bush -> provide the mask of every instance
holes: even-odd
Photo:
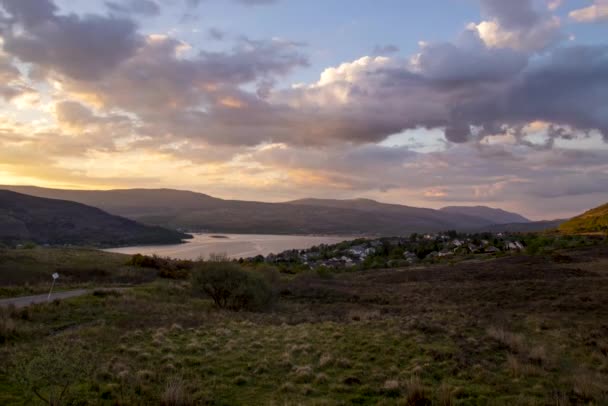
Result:
[[[16,324],[12,316],[13,311],[11,309],[0,307],[0,344],[3,344],[15,335],[17,331]]]
[[[235,311],[244,310],[258,310],[266,306],[272,301],[273,293],[270,284],[261,274],[245,271],[238,263],[228,262],[203,262],[193,272],[192,283],[194,294],[207,294],[218,307]]]
[[[31,397],[35,396],[44,403],[49,405],[74,404],[70,399],[69,389],[83,383],[90,379],[98,364],[98,353],[93,349],[88,349],[78,340],[68,337],[61,337],[45,345],[33,347],[28,351],[18,356],[13,359],[15,372],[12,376],[13,381],[20,387],[29,398],[26,404],[31,404]]]
[[[178,280],[181,279],[187,279],[191,270],[195,264],[191,261],[185,260],[174,260],[172,259],[159,257],[155,255],[151,256],[147,256],[139,254],[134,254],[125,265],[143,268],[155,269],[159,271],[158,276],[162,278]]]
[[[160,258],[155,255],[151,257],[139,254],[134,254],[131,258],[126,265],[139,267],[146,268],[160,269],[166,266],[166,261],[164,259]]]

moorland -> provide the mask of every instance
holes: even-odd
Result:
[[[419,265],[401,268],[332,273],[308,271],[292,275],[279,273],[265,265],[241,268],[255,279],[254,291],[265,296],[256,307],[220,308],[196,286],[197,272],[226,263],[220,256],[202,264],[188,261],[177,263],[153,257],[131,257],[102,253],[96,260],[75,265],[71,249],[45,260],[46,268],[62,266],[85,271],[105,269],[105,279],[94,285],[123,286],[115,291],[93,289],[85,296],[21,308],[7,307],[0,309],[0,404],[162,404],[166,405],[207,404],[385,404],[446,405],[509,404],[606,404],[608,395],[608,245],[599,239],[596,245],[580,247]],[[38,248],[9,253],[20,261],[30,261],[31,276],[48,249]],[[121,280],[123,272],[148,275],[138,280]]]

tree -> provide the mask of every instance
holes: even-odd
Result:
[[[209,261],[200,264],[193,272],[192,285],[194,293],[198,295],[204,294],[210,297],[218,307],[236,311],[243,310],[257,310],[263,308],[272,301],[273,293],[270,285],[260,273],[244,270],[238,263],[230,262],[216,262]]]

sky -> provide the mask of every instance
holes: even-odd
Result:
[[[192,190],[227,199],[285,201],[307,197],[334,198],[369,198],[385,202],[436,208],[453,205],[484,205],[516,211],[533,219],[566,218],[608,201],[608,0],[128,0],[0,0],[0,183],[76,189],[169,188]]]

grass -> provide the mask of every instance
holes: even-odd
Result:
[[[39,247],[30,249],[0,249],[0,298],[48,293],[52,280],[51,275],[56,271],[60,276],[55,287],[56,291],[76,288],[113,285],[134,284],[152,281],[158,275],[156,270],[138,268],[126,265],[130,257],[125,255],[105,252],[91,249],[69,248],[47,248]]]
[[[369,404],[395,405],[560,404],[606,404],[608,400],[608,272],[608,246],[562,252],[571,259],[567,264],[548,257],[528,256],[400,270],[380,270],[338,275],[332,278],[309,277],[278,281],[281,296],[273,308],[263,312],[231,312],[217,309],[209,299],[192,297],[189,282],[160,280],[111,295],[89,295],[60,302],[33,306],[26,310],[5,310],[1,315],[10,331],[0,349],[0,404],[34,404],[43,402],[32,392],[35,388],[44,398],[57,397],[66,383],[38,375],[39,365],[53,365],[58,375],[70,377],[63,404],[149,404],[180,405],[199,404],[230,405],[239,404],[312,405]]]

